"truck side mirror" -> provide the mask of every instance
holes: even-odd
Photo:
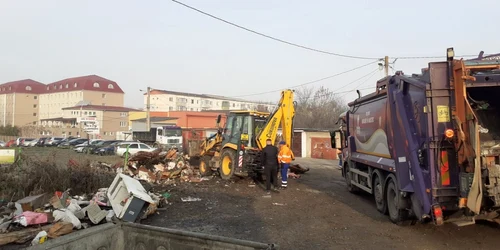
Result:
[[[219,124],[221,120],[221,116],[220,113],[217,117],[216,124]]]
[[[341,131],[332,131],[334,132],[330,132],[331,140],[331,147],[337,149],[342,149],[342,135]]]

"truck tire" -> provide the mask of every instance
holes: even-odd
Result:
[[[375,170],[372,176],[373,181],[372,185],[373,189],[373,193],[376,205],[377,210],[381,213],[383,214],[387,214],[388,212],[386,198],[384,191],[384,179],[382,174],[377,170]]]
[[[408,220],[408,210],[399,208],[400,200],[401,198],[399,189],[396,182],[395,183],[394,178],[389,178],[388,181],[386,190],[387,206],[390,220],[395,224],[400,225],[404,225],[412,222]]]
[[[212,175],[213,172],[210,166],[209,161],[210,163],[210,158],[208,157],[202,157],[200,160],[199,167],[200,175],[203,176],[208,176]]]
[[[223,149],[221,155],[220,166],[219,170],[221,178],[225,180],[228,180],[232,178],[235,170],[237,161],[235,160],[236,158],[236,154],[235,150],[231,149],[227,148],[229,149]]]
[[[359,188],[351,184],[352,176],[350,170],[349,165],[350,164],[346,163],[344,169],[345,172],[344,173],[345,180],[347,187],[348,191],[352,193],[357,193],[359,192]]]

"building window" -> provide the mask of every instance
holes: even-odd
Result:
[[[232,107],[235,107],[235,103],[234,104],[233,102]]]
[[[121,112],[120,115],[120,117],[126,117],[127,115],[127,113],[125,112]]]
[[[171,105],[169,108],[169,111],[173,111],[173,107]]]
[[[67,83],[65,86],[66,89],[69,88],[69,84]]]
[[[68,132],[68,135],[71,136],[72,134],[72,132]]]
[[[54,91],[57,87],[56,85],[53,85],[53,86]]]
[[[112,84],[108,84],[108,89],[114,89],[114,85]]]
[[[99,83],[95,82],[93,85],[93,87],[98,88],[100,87]]]
[[[31,86],[27,85],[29,86],[27,86],[24,88],[28,91],[31,91],[32,90]]]
[[[34,96],[35,101],[37,99],[39,98],[36,96]]]
[[[33,116],[36,116],[37,114],[38,113],[33,113]]]
[[[78,83],[75,82],[74,85],[75,89],[78,85]]]
[[[51,89],[49,88],[51,87],[47,86],[47,90]]]
[[[34,103],[33,108],[37,108],[37,104],[35,104]]]
[[[59,85],[59,89],[62,89],[64,87],[61,85]]]
[[[88,114],[86,110],[84,113],[84,115],[87,115]]]
[[[194,104],[194,100],[192,98],[191,100],[191,104]]]
[[[121,121],[120,123],[120,127],[126,127],[127,126],[127,122]]]
[[[190,108],[190,111],[193,111],[193,108]]]
[[[106,94],[102,94],[102,98],[106,98]]]
[[[169,101],[172,102],[173,101],[173,97],[169,97]]]
[[[9,90],[11,90],[11,86],[9,86]]]

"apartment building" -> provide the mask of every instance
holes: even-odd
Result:
[[[39,94],[44,91],[45,84],[29,79],[16,81],[8,82],[0,85],[0,125],[4,126],[8,125],[17,126],[34,125],[38,120],[39,108]]]
[[[150,90],[150,107],[151,111],[194,111],[217,110],[253,110],[272,111],[275,107],[275,105],[253,102],[244,100],[213,95],[199,94],[188,93],[163,90]],[[144,103],[147,104],[147,96],[145,93],[144,98]]]
[[[122,107],[124,104],[124,93],[117,83],[96,75],[91,75],[87,76],[83,76],[65,79],[45,85],[45,91],[40,94],[39,103],[39,119],[61,118],[63,114],[63,108],[75,106],[79,103],[84,102],[102,106],[118,106]]]

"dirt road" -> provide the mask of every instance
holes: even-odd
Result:
[[[400,227],[391,223],[387,217],[378,213],[370,196],[354,195],[346,191],[344,182],[340,172],[334,166],[337,162],[309,159],[298,159],[295,161],[312,169],[298,180],[290,180],[288,189],[277,194],[273,193],[271,198],[263,198],[264,190],[258,186],[249,186],[250,180],[239,180],[235,182],[224,182],[218,178],[197,184],[190,183],[179,185],[170,189],[171,196],[169,200],[172,204],[158,214],[147,219],[143,223],[157,226],[175,228],[218,235],[279,244],[281,249],[446,249],[497,249],[500,244],[500,230],[491,226],[477,225],[459,228],[451,224],[440,227],[419,224],[407,227]],[[202,201],[182,202],[180,198],[189,196],[198,198]]]

